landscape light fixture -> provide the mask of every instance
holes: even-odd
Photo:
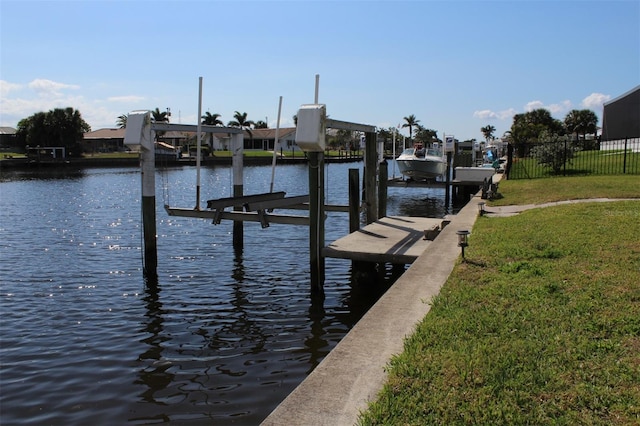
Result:
[[[467,230],[459,230],[457,231],[458,241],[458,246],[461,247],[461,252],[463,260],[465,257],[464,251],[466,246],[468,246],[468,235],[471,233]]]
[[[485,202],[479,202],[478,205],[478,211],[480,216],[483,216],[485,212]]]

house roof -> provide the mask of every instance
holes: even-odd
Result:
[[[16,133],[16,129],[15,129],[11,127],[0,127],[0,134],[12,135]]]
[[[114,128],[104,128],[89,132],[84,134],[84,139],[124,139],[125,135],[126,129]],[[276,129],[272,128],[267,129],[252,129],[251,132],[253,139],[275,139],[275,135]],[[168,131],[163,134],[161,139],[186,139],[195,135],[195,132],[186,132]],[[281,139],[289,136],[295,133],[296,129],[294,126],[290,128],[279,128],[279,138]],[[245,138],[248,139],[252,137],[245,131]],[[2,130],[12,128],[1,127]]]
[[[88,132],[84,134],[84,139],[124,139],[126,130],[123,128],[102,128],[104,129],[99,129],[95,131]]]

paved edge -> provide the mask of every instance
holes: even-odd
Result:
[[[460,254],[456,231],[463,229],[471,230],[477,218],[480,197],[477,193],[457,215],[449,217],[452,221],[425,250],[421,255],[298,387],[265,419],[262,425],[321,425],[334,426],[355,424],[361,411],[366,410],[368,403],[374,400],[386,381],[387,376],[385,369],[393,355],[401,353],[404,348],[404,340],[414,332],[416,326],[430,310],[430,300],[437,295],[453,269]]]

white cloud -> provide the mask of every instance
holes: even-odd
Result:
[[[60,96],[63,89],[67,89],[78,90],[80,86],[56,82],[51,80],[43,79],[36,79],[28,84],[28,87],[36,92],[41,96]]]
[[[63,92],[64,89],[78,89],[80,86],[55,82],[51,80],[41,79],[36,79],[25,85],[3,81],[1,83],[0,109],[2,113],[0,116],[0,125],[14,127],[22,119],[32,115],[37,112],[50,110],[56,108],[65,108],[70,106],[78,109],[88,104],[82,96],[72,96]]]
[[[582,100],[581,105],[584,108],[590,109],[594,109],[598,110],[602,108],[603,104],[611,100],[611,96],[599,93],[593,93],[588,96]]]
[[[141,96],[131,95],[127,95],[129,96],[117,96],[109,97],[108,96],[107,101],[112,102],[133,103],[142,102],[145,98]]]
[[[536,100],[527,103],[524,107],[526,112],[530,112],[536,109],[545,109],[549,111],[555,115],[561,114],[568,112],[572,107],[571,101],[567,100],[562,101],[559,103],[545,105],[542,101]]]
[[[547,107],[552,114],[558,114],[565,113],[571,110],[572,106],[572,104],[569,100],[565,100],[558,104],[551,104]]]
[[[515,109],[509,107],[509,109],[496,112],[491,110],[484,110],[476,111],[472,114],[475,118],[479,118],[484,120],[493,119],[506,120],[510,119],[517,113]]]
[[[12,83],[2,80],[0,80],[0,96],[5,96],[7,95],[11,92],[20,90],[23,87],[19,84],[16,84]]]

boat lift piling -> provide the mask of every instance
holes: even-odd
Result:
[[[151,117],[149,111],[135,111],[130,113],[127,120],[128,125],[125,134],[124,145],[139,147],[140,153],[140,165],[142,180],[142,193],[141,204],[143,228],[143,272],[146,282],[150,285],[157,282],[157,256],[155,194],[155,149],[151,129]]]

